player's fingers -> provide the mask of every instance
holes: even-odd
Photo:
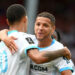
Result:
[[[11,41],[13,40],[9,40],[6,44],[10,51],[13,52],[13,50],[17,51],[14,49],[14,47]]]
[[[9,49],[12,54],[13,52],[12,47],[10,46],[8,46]]]
[[[16,50],[17,52],[18,48],[15,43],[14,40],[18,39],[12,36],[10,37],[9,38],[5,40],[5,43],[10,50],[15,52]]]
[[[70,50],[66,47],[65,46],[65,51],[66,55],[64,56],[68,59],[71,59],[71,54]]]
[[[17,51],[18,49],[17,45],[16,44],[12,39],[10,42],[10,44],[11,46],[14,51]]]
[[[71,59],[71,52],[68,56],[69,59]]]
[[[10,43],[13,49],[16,51],[18,50],[18,48],[14,41],[15,40],[17,40],[17,38],[12,36],[9,38],[11,38]]]
[[[67,55],[70,60],[71,58],[71,52],[69,50],[69,53]]]
[[[70,57],[68,56],[65,57],[69,60],[70,60]]]
[[[71,58],[71,54],[67,54],[66,57],[69,61]]]
[[[14,54],[15,52],[16,51],[12,48],[11,44],[10,47],[8,47],[11,53]]]

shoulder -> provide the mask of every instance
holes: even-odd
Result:
[[[33,42],[37,44],[38,42],[35,35],[24,33],[23,37],[24,37],[30,40],[31,40],[35,41]]]
[[[54,42],[50,47],[55,50],[60,49],[61,49],[65,46],[63,44],[59,42],[54,39],[53,38]]]
[[[35,35],[30,34],[22,32],[19,32],[19,36],[20,35],[24,37],[28,37],[35,38]]]
[[[64,46],[63,44],[56,40],[55,41],[55,45]]]

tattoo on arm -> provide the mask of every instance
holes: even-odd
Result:
[[[55,51],[46,51],[43,55],[43,57],[47,58],[48,61],[50,61],[62,56],[64,56],[64,50],[59,50]]]

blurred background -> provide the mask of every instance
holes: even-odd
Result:
[[[34,22],[37,14],[44,11],[47,11],[51,13],[55,16],[56,20],[56,30],[60,33],[61,37],[61,42],[69,48],[72,54],[72,59],[74,62],[75,64],[75,38],[74,40],[75,36],[75,0],[0,0],[0,30],[6,28],[8,28],[8,26],[6,22],[6,11],[9,5],[10,6],[11,4],[15,4],[16,3],[24,5],[27,11],[27,14],[29,18],[28,17],[29,21],[28,26],[28,31],[26,32],[33,34],[34,32],[34,28],[33,30],[34,24]]]

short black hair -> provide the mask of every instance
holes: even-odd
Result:
[[[6,16],[10,24],[14,24],[14,22],[19,22],[23,16],[26,16],[26,11],[23,5],[19,4],[12,4],[12,5],[8,7],[6,14]]]
[[[55,24],[55,19],[54,15],[48,12],[44,12],[40,13],[36,16],[39,17],[45,17],[50,19],[54,26]]]

